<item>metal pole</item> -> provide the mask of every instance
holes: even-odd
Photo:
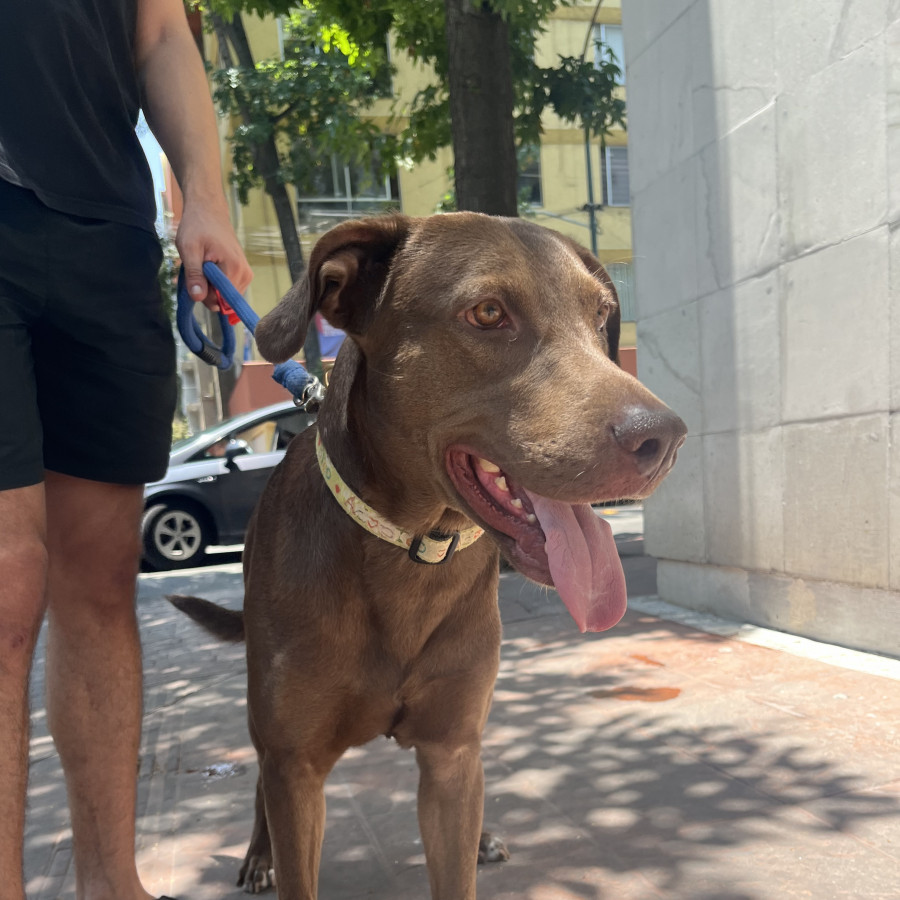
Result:
[[[597,232],[596,209],[594,198],[594,193],[591,152],[590,127],[586,124],[584,128],[585,136],[586,169],[588,202],[585,207],[588,213],[591,244],[591,251],[595,256],[597,253]]]
[[[589,218],[589,226],[591,241],[591,250],[593,254],[597,255],[597,226],[596,209],[594,198],[590,133],[590,127],[586,122],[584,126],[585,136],[586,172],[588,193],[588,203],[583,208],[587,210]],[[581,58],[585,59],[599,10],[604,0],[597,0],[585,37]]]

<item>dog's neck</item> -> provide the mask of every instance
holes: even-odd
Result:
[[[321,473],[332,494],[340,505],[357,524],[380,539],[406,550],[412,561],[434,565],[448,561],[457,550],[466,549],[484,534],[482,527],[474,526],[462,531],[448,534],[432,531],[425,535],[417,536],[391,522],[363,501],[343,480],[329,457],[322,441],[321,434],[316,432],[316,454]]]
[[[379,402],[371,395],[366,359],[354,342],[348,339],[341,348],[330,380],[326,398],[318,417],[318,428],[336,470],[357,495],[381,515],[410,533],[420,535],[436,530],[445,533],[466,531],[475,524],[468,516],[446,504],[445,498],[436,494],[434,484],[422,477],[423,469],[398,465],[398,459],[410,456],[406,427],[391,416],[382,414]]]

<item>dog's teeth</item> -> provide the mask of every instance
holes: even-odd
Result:
[[[516,509],[523,509],[523,502],[517,498],[513,498],[510,502],[511,506]]]
[[[536,516],[533,514],[528,514],[526,518],[530,525],[531,524],[535,524],[537,521]]]
[[[499,490],[507,493],[509,489],[506,480],[504,476],[501,476],[495,479],[495,483]]]
[[[500,468],[489,460],[483,458],[479,458],[478,463],[479,467],[486,472],[493,474],[499,472]]]

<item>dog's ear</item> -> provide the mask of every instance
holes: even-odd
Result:
[[[264,316],[257,325],[254,336],[263,357],[272,362],[284,362],[301,349],[312,317],[318,310],[330,324],[353,335],[362,335],[368,326],[389,271],[391,260],[408,235],[412,224],[410,217],[396,215],[344,222],[324,234],[313,248],[306,276],[299,279],[271,312]]]
[[[619,300],[615,286],[607,271],[596,257],[585,248],[576,242],[566,239],[568,243],[577,254],[593,277],[604,285],[610,291],[612,303],[606,325],[606,332],[610,359],[617,364],[620,364],[618,354],[621,324],[621,314]]]

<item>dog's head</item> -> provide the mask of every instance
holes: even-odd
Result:
[[[357,389],[354,429],[365,438],[384,490],[374,505],[405,526],[440,503],[485,526],[511,564],[533,580],[556,586],[582,630],[610,627],[625,610],[624,582],[609,528],[591,512],[590,503],[647,496],[670,470],[685,433],[684,424],[666,406],[617,365],[619,309],[614,285],[598,260],[571,240],[527,221],[462,213],[418,219],[396,216],[343,223],[321,238],[311,256],[308,274],[259,325],[256,336],[263,355],[278,362],[298,351],[315,311],[352,337]]]

